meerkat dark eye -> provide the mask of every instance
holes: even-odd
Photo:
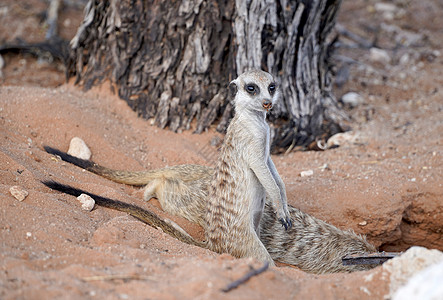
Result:
[[[258,94],[259,93],[259,89],[257,85],[253,84],[246,84],[245,87],[245,89],[249,94],[254,95]]]
[[[269,91],[271,95],[275,92],[277,88],[275,83],[271,83],[268,88]]]

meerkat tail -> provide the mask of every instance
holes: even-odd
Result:
[[[100,206],[124,212],[155,228],[161,228],[164,232],[181,241],[188,244],[206,248],[205,244],[194,239],[181,228],[170,220],[160,218],[159,216],[152,212],[131,204],[96,195],[76,188],[53,181],[44,181],[41,183],[54,190],[77,197],[84,193],[94,199],[95,203]]]
[[[131,185],[137,186],[141,186],[145,185],[154,179],[158,177],[155,171],[132,171],[116,170],[101,166],[90,160],[86,160],[75,157],[57,149],[53,148],[49,146],[44,146],[44,150],[49,153],[60,157],[64,161],[68,162],[77,166],[115,182]]]

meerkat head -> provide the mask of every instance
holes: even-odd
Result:
[[[264,71],[258,70],[254,70],[243,73],[229,84],[229,91],[230,97],[233,101],[236,111],[246,109],[263,112],[268,112],[276,102],[278,98],[278,86],[272,75]]]

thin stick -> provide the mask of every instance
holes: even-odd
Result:
[[[152,277],[135,274],[129,275],[131,274],[115,274],[113,275],[103,275],[91,276],[82,278],[82,280],[87,281],[98,281],[117,280],[152,280]]]
[[[248,273],[241,278],[232,282],[226,287],[221,290],[226,293],[234,289],[248,281],[249,279],[262,273],[268,269],[270,263],[266,262],[265,263],[261,268],[257,269],[253,269]]]

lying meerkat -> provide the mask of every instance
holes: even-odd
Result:
[[[267,250],[275,261],[295,266],[307,272],[319,274],[341,272],[351,272],[371,269],[377,265],[342,265],[342,258],[347,255],[376,252],[375,247],[366,241],[365,238],[350,231],[345,231],[309,215],[289,205],[293,225],[288,231],[283,228],[277,218],[271,204],[266,203],[264,212],[260,226],[260,238]],[[180,227],[171,221],[163,219],[152,212],[131,204],[95,195],[86,191],[52,181],[45,181],[44,184],[52,189],[77,197],[84,193],[94,198],[97,205],[125,212],[145,223],[156,228],[160,228],[169,235],[185,243],[205,248],[209,247],[206,242],[196,241]]]
[[[58,155],[64,160],[111,180],[122,183],[141,186],[146,185],[144,197],[147,201],[153,196],[157,198],[165,211],[172,214],[181,216],[204,227],[207,240],[205,246],[217,252],[227,252],[236,257],[253,257],[273,263],[273,259],[297,266],[304,270],[316,273],[359,270],[369,266],[341,266],[341,256],[363,252],[374,252],[375,248],[363,238],[353,233],[339,230],[292,207],[288,210],[285,187],[269,155],[269,128],[265,120],[266,112],[274,105],[278,95],[276,85],[271,75],[262,71],[252,71],[241,75],[229,85],[230,93],[234,97],[235,115],[228,129],[221,151],[220,158],[215,169],[197,165],[184,165],[155,170],[134,172],[113,170],[96,164],[70,156],[63,152],[49,147],[44,147],[47,152]],[[57,187],[53,183],[52,188],[66,192],[66,188]],[[266,195],[268,199],[261,223]],[[120,205],[116,207],[106,206],[122,210]],[[278,208],[276,214],[272,204]],[[149,224],[151,220],[143,220]],[[169,226],[165,231],[170,232]],[[333,268],[326,267],[333,264]],[[189,242],[179,237],[182,241]]]
[[[342,258],[348,255],[377,252],[375,247],[366,241],[365,237],[358,235],[350,230],[342,230],[332,225],[311,216],[294,207],[289,206],[293,226],[288,230],[282,229],[271,206],[266,204],[262,220],[260,224],[260,238],[274,260],[280,262],[296,266],[307,272],[320,274],[324,273],[347,272],[366,270],[376,267],[376,264],[343,265]]]

